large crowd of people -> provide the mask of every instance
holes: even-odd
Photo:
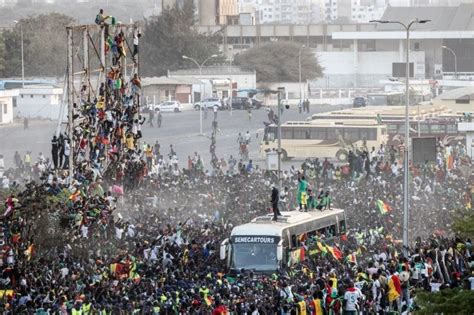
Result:
[[[335,255],[323,250],[306,255],[305,259],[266,276],[242,270],[238,275],[230,275],[218,256],[219,244],[235,226],[271,211],[270,196],[276,175],[232,158],[206,164],[197,153],[188,159],[187,167],[181,168],[177,162],[177,154],[171,146],[167,155],[158,143],[148,148],[152,152],[147,168],[146,149],[143,159],[110,172],[109,178],[77,163],[72,180],[63,170],[54,170],[54,164],[42,154],[35,163],[29,155],[17,158],[18,167],[4,171],[10,183],[2,191],[5,208],[2,218],[2,275],[0,281],[2,312],[13,314],[49,313],[70,314],[227,314],[339,314],[365,310],[379,313],[391,310],[403,311],[417,306],[410,292],[415,288],[435,291],[448,287],[463,287],[474,283],[471,241],[453,237],[449,228],[454,210],[470,207],[471,197],[463,169],[462,148],[457,146],[443,150],[437,163],[411,167],[410,232],[413,245],[405,257],[400,243],[402,215],[402,170],[396,154],[381,150],[351,154],[346,165],[335,165],[327,160],[307,160],[299,167],[293,167],[283,174],[284,189],[280,194],[279,210],[297,210],[302,185],[308,198],[315,198],[319,191],[330,192],[332,206],[346,210],[348,233],[334,245],[342,255]],[[312,248],[319,240],[302,239],[301,247]],[[388,207],[388,213],[380,213],[380,200]],[[306,211],[320,211],[307,203]]]
[[[237,157],[218,158],[216,154],[217,116],[210,145],[211,161],[205,162],[197,151],[181,163],[173,146],[163,149],[158,141],[153,145],[140,142],[144,120],[140,113],[140,77],[133,71],[130,79],[124,78],[122,70],[126,54],[124,33],[106,22],[110,17],[100,11],[95,22],[106,29],[107,53],[112,62],[105,82],[96,95],[84,84],[73,110],[74,126],[72,134],[59,135],[52,140],[51,158],[41,154],[36,158],[29,152],[15,152],[15,168],[6,169],[0,155],[0,198],[2,202],[0,234],[0,313],[5,314],[281,314],[381,314],[408,312],[417,307],[414,289],[436,292],[445,288],[463,287],[474,290],[474,262],[471,240],[455,237],[450,229],[455,211],[472,208],[472,197],[468,181],[471,165],[461,144],[444,147],[440,144],[436,162],[410,166],[410,248],[403,248],[401,244],[403,170],[399,152],[394,148],[374,148],[349,153],[348,162],[340,165],[327,160],[310,159],[283,172],[283,190],[276,191],[276,175],[253,164],[245,150],[251,139],[249,131],[239,136]],[[242,269],[236,274],[229,273],[218,252],[220,242],[229,235],[233,227],[273,211],[276,220],[282,211],[331,211],[332,207],[345,209],[347,233],[335,239],[334,246],[326,246],[324,237],[300,237],[299,246],[306,254],[284,265],[269,276]],[[139,30],[134,30],[132,61],[137,61]],[[269,116],[270,122],[275,120],[273,112]]]

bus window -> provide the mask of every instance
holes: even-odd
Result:
[[[452,134],[456,134],[457,132],[457,126],[454,124],[449,124],[445,126],[447,127],[447,133]]]
[[[282,130],[282,139],[293,139],[293,128],[287,127],[283,129]]]
[[[344,140],[348,140],[355,141],[361,140],[361,138],[359,135],[359,129],[357,128],[344,128],[344,137],[343,135]]]
[[[431,133],[435,134],[446,133],[446,125],[438,124],[432,124],[431,126],[430,124],[431,132]]]
[[[428,124],[421,124],[420,127],[420,133],[423,134],[429,134],[429,129],[430,129]]]
[[[332,128],[328,128],[327,131],[327,139],[330,140],[335,140],[337,139],[336,130]]]
[[[369,138],[368,136],[367,140],[377,140],[377,130],[376,128],[373,128],[369,129]]]
[[[340,232],[341,234],[346,232],[346,228],[345,221],[343,220],[339,222],[340,230]]]
[[[294,128],[293,131],[293,139],[309,139],[310,133],[311,132],[307,129],[309,128]]]
[[[292,235],[291,238],[291,248],[294,248],[299,247],[298,237],[296,235]]]
[[[331,238],[335,236],[336,232],[336,226],[334,225],[327,227],[327,238]]]
[[[312,139],[325,140],[326,138],[326,130],[323,128],[311,128],[311,137]]]
[[[387,127],[388,133],[391,134],[397,134],[398,132],[398,125],[396,124],[388,124]]]
[[[374,128],[363,128],[365,129],[360,129],[360,139],[371,140],[376,140],[377,138],[377,130]]]
[[[268,127],[268,130],[266,136],[265,141],[274,141],[277,137],[277,128],[273,127]]]

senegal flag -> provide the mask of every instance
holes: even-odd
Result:
[[[323,256],[327,255],[328,251],[326,247],[320,242],[318,240],[317,245],[317,246],[321,252],[322,252]]]
[[[384,215],[391,211],[392,211],[392,209],[388,203],[383,201],[379,199],[379,200],[376,201],[377,207],[382,215]]]
[[[342,253],[336,246],[332,247],[328,245],[326,245],[327,250],[331,253],[334,258],[338,260],[342,259],[343,255]]]

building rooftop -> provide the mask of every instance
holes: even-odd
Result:
[[[163,76],[161,77],[149,77],[143,78],[142,77],[141,82],[143,86],[156,85],[191,85],[198,84],[202,83],[198,80],[193,78],[176,78]]]
[[[449,7],[437,6],[431,7],[427,6],[423,7],[388,7],[380,20],[400,21],[406,24],[415,19],[415,18],[432,20],[428,23],[422,24],[417,24],[414,28],[415,30],[424,31],[470,31],[474,30],[474,3],[465,3],[455,7]],[[400,26],[395,24],[378,24],[376,29],[379,31],[400,31]]]
[[[438,99],[445,100],[454,100],[465,97],[469,96],[471,100],[474,99],[474,86],[469,86],[467,87],[460,88],[449,90],[444,92],[438,96]]]
[[[254,74],[254,71],[244,70],[237,66],[228,66],[224,65],[222,66],[211,66],[202,68],[202,75],[226,75],[247,74]],[[199,75],[200,73],[199,68],[191,68],[187,69],[184,69],[172,71],[167,71],[170,77],[174,76],[191,75]]]

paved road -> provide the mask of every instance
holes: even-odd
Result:
[[[163,113],[162,128],[149,127],[147,121],[143,128],[144,139],[146,143],[154,144],[157,139],[161,145],[163,154],[167,154],[169,150],[169,145],[172,144],[183,166],[187,164],[187,156],[198,152],[203,157],[205,164],[209,163],[210,157],[209,150],[210,140],[207,136],[199,136],[199,111],[186,111],[181,113]],[[227,111],[218,112],[218,126],[220,130],[217,136],[216,153],[218,157],[238,156],[238,150],[237,137],[240,131],[243,135],[248,129],[252,135],[252,140],[249,152],[250,158],[254,160],[259,164],[263,164],[263,158],[259,156],[259,144],[262,134],[256,134],[258,129],[263,128],[263,121],[267,121],[267,112],[263,109],[252,111],[252,118],[250,122],[245,111],[235,110],[231,113]],[[31,150],[35,159],[41,151],[47,156],[50,156],[50,141],[56,129],[56,121],[30,121],[30,130],[23,130],[23,124],[18,124],[0,127],[0,154],[4,154],[6,167],[12,166],[15,151],[19,151],[22,156],[26,150]],[[283,121],[294,120],[304,120],[309,114],[299,114],[297,108],[291,108],[283,113]],[[203,132],[209,136],[211,132],[211,123],[214,115],[210,111],[207,119],[203,119]],[[312,106],[311,113],[340,109],[342,106],[330,106]]]

